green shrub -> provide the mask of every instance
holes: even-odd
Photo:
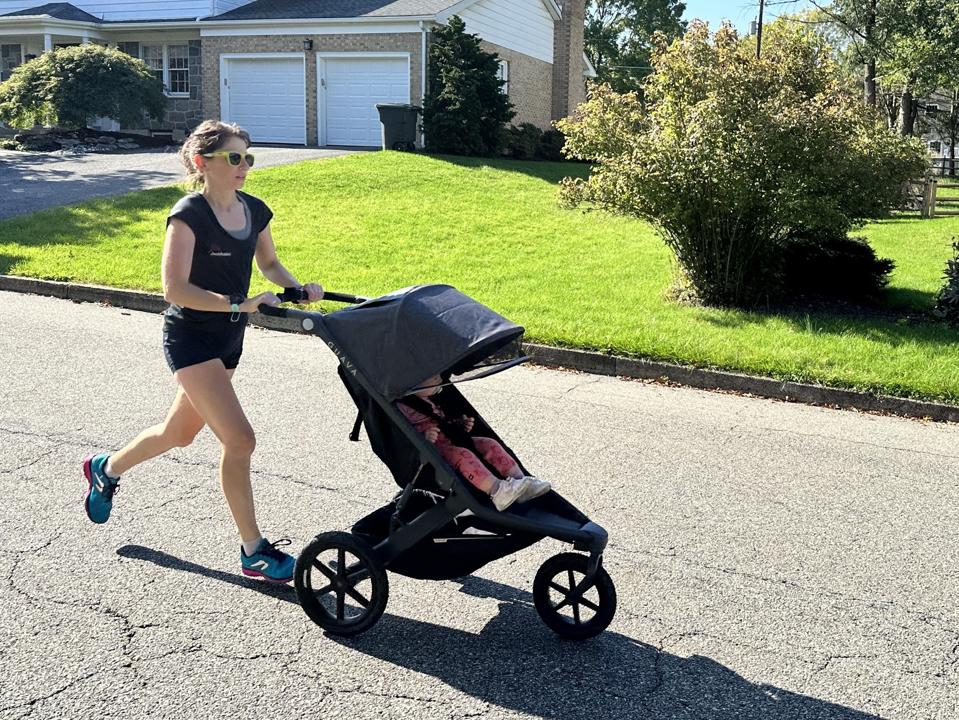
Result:
[[[519,126],[510,126],[505,132],[505,148],[507,155],[515,159],[524,160],[538,158],[544,132],[537,126],[530,123],[523,123]]]
[[[895,264],[893,260],[878,257],[865,238],[838,235],[826,237],[799,236],[788,239],[782,252],[782,275],[786,297],[838,299],[861,303],[873,303],[879,301]]]
[[[446,154],[490,156],[499,152],[503,144],[504,126],[516,115],[508,98],[502,91],[503,81],[498,78],[498,55],[482,50],[478,36],[465,33],[465,22],[455,14],[448,20],[448,25],[432,31],[429,53],[429,89],[424,99],[423,122],[427,151]]]
[[[945,284],[936,295],[934,313],[935,315],[946,320],[952,324],[959,325],[959,241],[952,239],[953,257],[947,261],[944,276]]]
[[[166,108],[162,84],[144,63],[120,51],[91,44],[59,49],[45,53],[15,69],[11,77],[0,85],[0,120],[14,127],[25,128],[40,125],[83,128],[95,117],[109,117],[129,126],[142,122],[145,113],[158,120],[162,118]]]
[[[592,87],[590,97],[574,118],[557,123],[567,137],[567,154],[596,162],[588,180],[565,180],[562,195],[568,205],[585,203],[652,221],[678,259],[679,267],[700,300],[713,305],[748,305],[778,296],[783,290],[779,258],[786,241],[794,236],[841,237],[867,219],[881,217],[901,203],[904,182],[922,174],[928,162],[922,143],[893,134],[859,98],[847,91],[827,43],[817,34],[779,22],[766,28],[763,59],[757,61],[752,44],[740,40],[728,25],[711,36],[705,25],[695,22],[683,39],[657,46],[643,104],[635,94],[618,94],[604,86]]]
[[[563,150],[566,142],[566,139],[562,132],[556,129],[551,129],[544,132],[541,139],[538,151],[538,157],[544,160],[556,162],[566,160]]]

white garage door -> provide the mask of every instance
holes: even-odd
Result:
[[[248,131],[255,143],[268,142],[306,144],[304,60],[300,57],[256,58],[228,58],[224,60],[224,81],[221,114],[226,121],[235,122]]]
[[[330,145],[377,147],[381,146],[381,126],[375,104],[380,103],[409,103],[410,96],[409,58],[328,58],[320,60],[320,76],[325,79],[325,87],[321,87],[321,92],[325,93],[325,134],[320,141]]]

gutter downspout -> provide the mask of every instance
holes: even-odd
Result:
[[[425,26],[425,22],[421,20],[419,24],[421,32],[421,91],[420,106],[423,107],[425,103],[427,76],[427,30]],[[425,147],[425,134],[421,127],[420,136],[420,143],[421,147]]]

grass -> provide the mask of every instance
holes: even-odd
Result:
[[[629,218],[560,209],[556,202],[556,182],[568,172],[586,173],[582,165],[446,159],[381,152],[257,171],[248,181],[247,190],[267,200],[276,215],[272,226],[282,260],[303,281],[320,281],[329,289],[371,295],[407,285],[428,282],[449,282],[526,327],[529,340],[610,351],[664,360],[914,397],[959,402],[959,347],[955,330],[919,315],[931,307],[954,236],[959,236],[959,217],[920,220],[904,217],[869,225],[862,231],[882,255],[897,260],[889,297],[894,312],[887,315],[813,312],[771,313],[687,307],[666,299],[675,272],[670,254],[649,224]],[[0,272],[159,291],[159,263],[165,214],[182,192],[176,188],[163,188],[48,211],[0,222]],[[259,279],[252,290],[267,289]]]

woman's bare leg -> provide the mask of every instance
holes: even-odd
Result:
[[[175,447],[184,447],[190,444],[205,424],[203,419],[197,412],[184,392],[182,386],[178,386],[175,398],[164,421],[145,430],[121,450],[111,455],[110,466],[114,475],[121,476],[140,463],[164,453]],[[227,370],[227,375],[231,378],[235,370]]]
[[[253,495],[250,479],[250,462],[255,446],[255,434],[242,409],[231,382],[232,372],[225,369],[221,361],[216,359],[176,371],[175,376],[195,412],[210,428],[221,443],[222,450],[220,468],[221,485],[229,507],[243,542],[249,542],[261,537],[255,518]]]

